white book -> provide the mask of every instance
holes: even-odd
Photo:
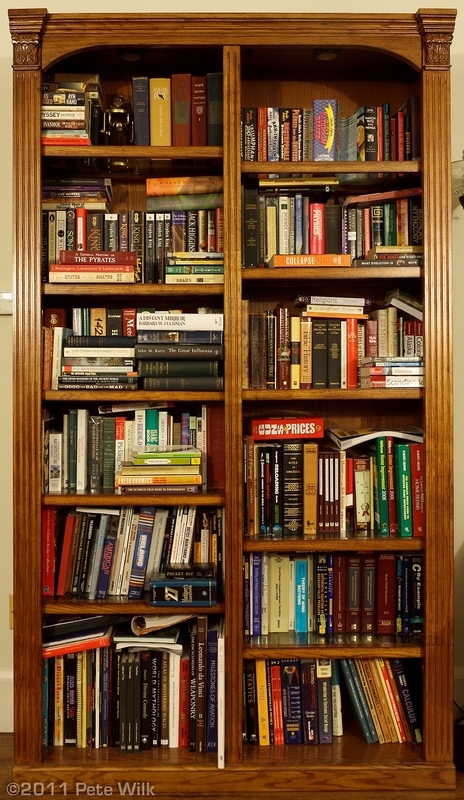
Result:
[[[217,669],[217,715],[218,731],[217,742],[218,746],[217,759],[217,765],[219,769],[224,768],[225,764],[225,664],[225,641],[224,618],[221,618],[219,623],[218,638]]]
[[[125,420],[124,425],[124,461],[130,461],[132,457],[132,452],[134,449],[134,435],[135,427],[134,420]]]
[[[122,580],[122,564],[126,554],[133,512],[133,507],[122,507],[121,512],[120,523],[118,529],[113,560],[110,576],[108,595],[118,595],[120,592],[120,588]]]
[[[152,536],[148,558],[144,586],[145,591],[149,591],[149,584],[152,574],[159,571],[160,562],[162,553],[166,524],[168,519],[169,511],[167,508],[157,508],[155,514]]]
[[[185,533],[187,517],[188,507],[187,505],[178,505],[176,519],[174,530],[172,545],[170,561],[171,564],[176,564],[180,563],[180,554],[182,550],[183,542],[183,538]]]
[[[77,415],[77,456],[76,479],[76,491],[85,491],[87,487],[88,471],[88,418],[89,414],[88,409],[79,408]]]
[[[139,513],[134,512],[132,517],[124,560],[121,564],[120,572],[121,578],[120,590],[116,593],[122,596],[127,596],[128,594],[131,571],[136,541],[139,517]]]
[[[180,698],[180,663],[181,653],[170,652],[169,655],[169,748],[177,748],[179,745],[179,720]]]
[[[290,252],[289,247],[289,198],[286,196],[279,196],[278,201],[278,250],[279,254],[287,254]]]
[[[168,313],[143,311],[137,313],[137,331],[152,330],[184,330],[223,331],[223,313]]]
[[[146,431],[146,420],[145,409],[136,409],[134,413],[134,427],[135,447],[143,447],[146,443],[145,439]]]
[[[51,431],[49,435],[49,493],[61,493],[63,487],[62,480],[62,433],[60,432]]]
[[[159,446],[164,447],[169,444],[169,419],[167,410],[159,410],[158,421],[158,442]]]
[[[197,417],[197,446],[202,454],[201,464],[202,486],[202,491],[207,491],[207,421],[208,417],[207,412],[207,404],[203,403],[201,409],[201,416]]]
[[[56,247],[56,258],[58,261],[60,251],[66,249],[66,218],[67,214],[66,209],[56,209],[56,229],[55,233],[56,241],[55,249]]]
[[[135,358],[135,347],[90,347],[83,346],[81,347],[64,347],[63,352],[63,357],[114,357]],[[61,374],[61,370],[58,374]]]
[[[63,350],[63,343],[67,334],[72,332],[71,330],[57,325],[53,330],[52,362],[51,381],[51,390],[58,390],[58,378],[61,374]]]
[[[193,546],[194,538],[196,514],[197,506],[188,506],[185,530],[182,547],[182,550],[180,554],[180,560],[178,563],[186,564],[190,563]]]

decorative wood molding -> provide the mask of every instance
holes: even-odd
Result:
[[[450,69],[450,49],[453,38],[453,34],[456,14],[454,10],[441,12],[432,10],[426,12],[418,11],[416,17],[419,31],[422,37],[423,51],[423,65],[425,69],[446,70]]]
[[[10,30],[13,47],[13,68],[17,70],[28,69],[39,69],[41,65],[41,46],[42,36],[48,14],[45,9],[22,10],[9,10]]]

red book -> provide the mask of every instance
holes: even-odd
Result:
[[[250,420],[250,432],[256,441],[267,439],[271,440],[296,439],[323,438],[324,434],[324,419],[319,417],[284,417],[280,418],[277,417],[273,418],[258,418]]]
[[[206,442],[207,464],[207,484],[210,491],[225,488],[225,456],[224,407],[219,403],[211,403],[204,404],[202,411],[202,419],[206,419]]]
[[[42,596],[54,596],[55,592],[55,536],[56,514],[56,509],[52,508],[42,508]]]
[[[309,210],[309,222],[310,228],[309,232],[310,254],[325,254],[325,235],[324,212],[324,203],[310,203]]]
[[[339,553],[335,552],[333,558],[333,629],[334,633],[346,633],[346,585],[347,574],[346,553]]]
[[[182,656],[180,660],[180,673],[179,678],[180,684],[179,707],[179,732],[178,747],[188,749],[189,747],[190,719],[190,658],[187,656]]]
[[[346,615],[346,633],[361,633],[361,554],[347,554],[347,555],[347,592]]]
[[[132,337],[136,335],[136,316],[137,312],[136,308],[123,308],[123,336],[130,336]]]
[[[271,687],[271,695],[273,715],[274,733],[274,745],[284,745],[283,713],[282,704],[282,692],[281,679],[280,664],[278,660],[271,660],[270,665]]]
[[[191,90],[192,78],[190,74],[182,73],[178,73],[171,76],[171,108],[172,130],[172,142],[173,146],[191,146],[191,131],[192,127],[191,116],[192,112],[191,105]]]
[[[207,142],[207,109],[206,105],[207,97],[207,87],[206,76],[192,76],[191,83],[191,142],[193,146],[206,146]]]
[[[347,318],[346,322],[347,330],[347,389],[357,388],[358,384],[358,320],[354,318]]]
[[[365,325],[365,357],[376,357],[378,354],[378,323],[376,319],[367,319]]]
[[[55,657],[59,655],[64,655],[68,653],[80,652],[97,648],[108,647],[111,643],[113,630],[113,626],[109,625],[103,633],[102,630],[92,631],[87,639],[83,634],[69,637],[65,640],[60,640],[56,642],[45,645],[42,649],[42,654],[43,658]]]
[[[267,161],[267,107],[257,107],[257,136],[258,158],[259,162]]]
[[[391,115],[390,122],[390,160],[394,161],[398,160],[397,145],[397,121],[395,117]]]
[[[425,489],[424,482],[424,447],[422,443],[409,443],[410,457],[411,481],[413,529],[413,537],[423,537],[425,530],[424,525],[425,521],[424,514]]]
[[[70,511],[66,518],[61,554],[59,569],[56,588],[56,596],[64,596],[66,589],[66,579],[71,551],[75,522],[75,511]]]
[[[395,631],[395,607],[396,585],[396,554],[392,553],[379,553],[377,557],[376,604],[376,631],[378,635],[392,635]]]
[[[114,265],[135,265],[137,261],[137,254],[133,251],[100,251],[60,250],[59,264],[95,265],[94,264],[103,265],[107,264]]]
[[[57,326],[62,327],[66,327],[67,312],[65,308],[44,308],[43,315],[43,325],[48,328],[53,328]],[[66,252],[65,250],[60,252]]]

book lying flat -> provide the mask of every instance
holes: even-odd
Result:
[[[348,430],[340,429],[326,429],[326,433],[336,444],[340,450],[345,450],[371,440],[384,436],[390,436],[395,438],[419,443],[423,443],[423,431],[419,428],[412,426],[410,427],[393,430],[381,430],[370,428]]]

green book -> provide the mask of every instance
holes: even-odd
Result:
[[[396,488],[397,510],[397,519],[398,533],[400,537],[412,537],[412,522],[411,489],[410,454],[408,443],[394,443],[394,450],[395,482]]]
[[[159,443],[159,410],[155,408],[149,408],[145,410],[145,444],[158,445]]]
[[[374,531],[382,538],[389,538],[389,519],[388,498],[387,475],[386,440],[385,436],[378,436],[373,447],[368,449],[372,452],[374,459],[373,484],[374,492]]]

